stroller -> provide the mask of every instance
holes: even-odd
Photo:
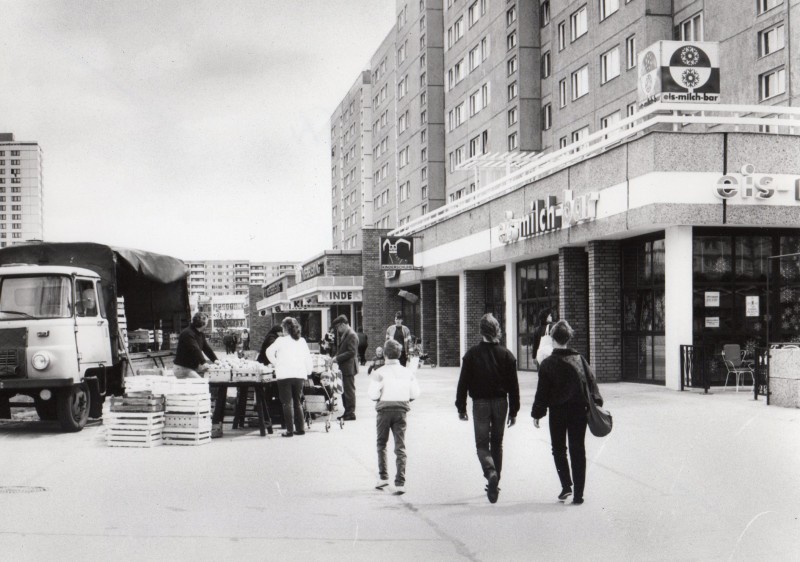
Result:
[[[409,360],[408,366],[414,369],[427,365],[433,368],[437,367],[432,358],[423,349],[422,341],[418,338],[414,337],[413,344],[408,354]]]
[[[343,390],[340,376],[338,372],[325,365],[324,357],[319,362],[316,355],[312,371],[312,373],[303,389],[304,395],[304,408],[306,425],[310,429],[313,420],[319,417],[325,417],[325,428],[326,432],[330,431],[332,415],[337,410],[338,404],[337,394],[341,394]],[[344,420],[338,420],[340,428],[344,428]]]

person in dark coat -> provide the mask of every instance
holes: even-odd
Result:
[[[495,504],[498,498],[503,455],[503,440],[505,426],[512,427],[515,423],[520,406],[519,388],[515,356],[500,343],[501,333],[500,324],[490,312],[481,317],[480,326],[481,342],[469,349],[463,358],[455,403],[461,420],[468,421],[467,406],[467,395],[472,396],[474,430],[477,455],[488,483],[486,490],[489,501]]]
[[[540,428],[540,419],[550,412],[550,432],[553,457],[562,488],[557,499],[564,501],[573,494],[573,478],[574,488],[573,504],[583,504],[584,498],[586,464],[584,440],[587,426],[587,415],[588,402],[583,389],[581,373],[585,374],[592,398],[601,407],[603,403],[593,372],[587,361],[576,351],[567,345],[575,333],[566,321],[560,320],[550,329],[554,347],[553,353],[543,360],[538,373],[539,379],[531,415],[536,428]],[[567,450],[569,450],[572,472],[570,476],[570,465],[567,461]]]
[[[282,324],[278,324],[272,326],[263,342],[256,360],[260,363],[266,365],[270,364],[269,360],[266,355],[266,349],[275,342],[276,339],[282,335]]]
[[[356,333],[358,338],[358,356],[360,365],[364,366],[366,363],[366,359],[365,355],[368,345],[368,337],[364,332],[362,327],[359,327]]]
[[[333,359],[338,365],[341,371],[343,380],[343,396],[344,414],[339,419],[352,422],[356,419],[355,410],[356,406],[355,377],[358,371],[357,357],[358,339],[357,335],[350,327],[346,316],[340,315],[333,321],[332,325],[336,331],[338,344],[335,357]]]

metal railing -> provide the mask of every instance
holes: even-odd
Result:
[[[707,395],[710,385],[706,365],[704,349],[700,346],[688,345],[680,345],[681,392],[687,388],[702,388]]]
[[[706,128],[714,127],[714,132],[734,132],[745,131],[795,134],[800,131],[800,107],[748,105],[719,105],[668,103],[659,103],[649,105],[637,113],[561,149],[532,158],[501,178],[465,196],[406,223],[389,233],[393,236],[407,236],[421,231],[443,221],[505,195],[541,178],[595,155],[659,126],[669,126],[667,130],[678,131],[683,128],[699,126]],[[474,168],[477,163],[470,161],[468,165]]]
[[[754,350],[753,365],[754,374],[753,395],[754,400],[758,400],[758,395],[765,396],[767,405],[769,405],[770,400],[769,385],[769,349],[764,347],[756,347]]]

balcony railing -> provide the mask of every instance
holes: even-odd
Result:
[[[389,233],[394,236],[404,236],[416,233],[455,216],[512,192],[541,178],[563,169],[652,130],[667,130],[678,131],[685,129],[694,132],[711,128],[713,132],[754,132],[796,134],[800,133],[800,107],[748,105],[721,105],[666,103],[653,103],[635,114],[556,151],[533,156],[522,154],[510,167],[516,168],[502,177],[459,199],[436,209],[401,226]],[[486,159],[488,167],[494,167],[498,155],[489,154],[464,161],[457,169],[468,169],[480,167],[480,159]]]

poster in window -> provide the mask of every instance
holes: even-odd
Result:
[[[705,320],[705,327],[708,328],[719,328],[720,326],[720,318],[718,317],[706,317]]]
[[[746,302],[745,307],[746,317],[758,317],[760,312],[759,300],[759,296],[746,296]]]
[[[705,291],[705,307],[720,307],[720,292]]]

